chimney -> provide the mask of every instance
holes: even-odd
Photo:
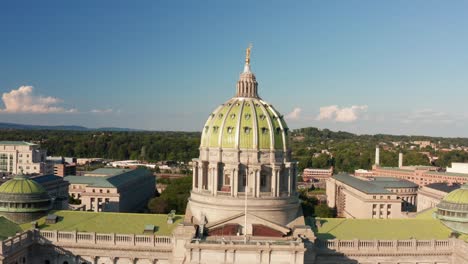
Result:
[[[375,154],[375,165],[379,165],[380,164],[379,160],[380,162],[380,152],[378,144],[376,147]]]
[[[399,168],[403,167],[403,153],[400,152],[399,154],[398,165]]]

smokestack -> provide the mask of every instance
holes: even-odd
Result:
[[[398,163],[399,168],[403,167],[403,153],[400,152],[399,154],[399,158]]]
[[[375,154],[375,165],[379,165],[380,163],[380,152],[378,144],[376,147]]]

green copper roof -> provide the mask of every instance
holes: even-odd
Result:
[[[136,168],[138,169],[128,170],[114,169],[116,170],[109,169],[108,172],[110,173],[113,171],[118,174],[110,174],[107,176],[67,176],[63,178],[67,181],[71,184],[83,184],[95,187],[109,188],[113,188],[122,186],[133,181],[137,178],[146,177],[153,177],[152,173],[146,169],[142,168]],[[103,169],[97,169],[89,174],[100,175]],[[95,173],[98,171],[100,173]]]
[[[25,177],[20,177],[18,176],[4,183],[0,186],[0,195],[1,193],[8,194],[35,194],[46,193],[46,190],[38,183]]]
[[[201,147],[231,148],[250,149],[269,149],[286,150],[288,147],[287,136],[288,128],[282,116],[270,105],[261,99],[254,97],[250,98],[234,97],[216,109],[209,117],[203,129],[201,143]]]
[[[179,215],[175,216],[173,224],[167,224],[167,214],[122,213],[98,212],[72,211],[56,211],[52,213],[59,217],[59,221],[55,224],[46,224],[45,221],[46,217],[43,217],[37,220],[40,229],[45,230],[71,231],[86,232],[132,234],[143,234],[146,225],[153,225],[156,227],[154,233],[156,235],[171,235],[173,230],[183,220],[183,216]],[[29,229],[31,225],[29,222],[21,225],[22,229]]]
[[[466,183],[465,185],[461,186],[461,188],[451,192],[444,197],[443,201],[451,203],[462,204],[467,204],[468,206],[468,186]]]

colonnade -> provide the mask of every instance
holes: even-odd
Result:
[[[244,169],[242,165],[234,167],[229,165],[225,166],[220,163],[210,163],[206,161],[193,161],[193,175],[192,190],[201,193],[210,194],[214,196],[222,195],[227,196],[237,197],[246,195],[258,198],[263,196],[278,197],[286,195],[289,196],[294,194],[296,190],[295,167],[295,163],[287,164],[286,167],[272,166],[270,170],[266,170],[259,166],[252,166]],[[220,190],[223,186],[229,191]],[[229,182],[226,181],[225,176],[229,176]],[[262,185],[262,177],[266,177],[264,179]]]

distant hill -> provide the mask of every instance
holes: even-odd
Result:
[[[11,129],[12,130],[54,130],[77,131],[145,131],[143,130],[127,128],[110,127],[96,128],[88,128],[83,126],[69,125],[56,126],[34,125],[25,124],[7,123],[0,123],[0,129],[5,130]]]

